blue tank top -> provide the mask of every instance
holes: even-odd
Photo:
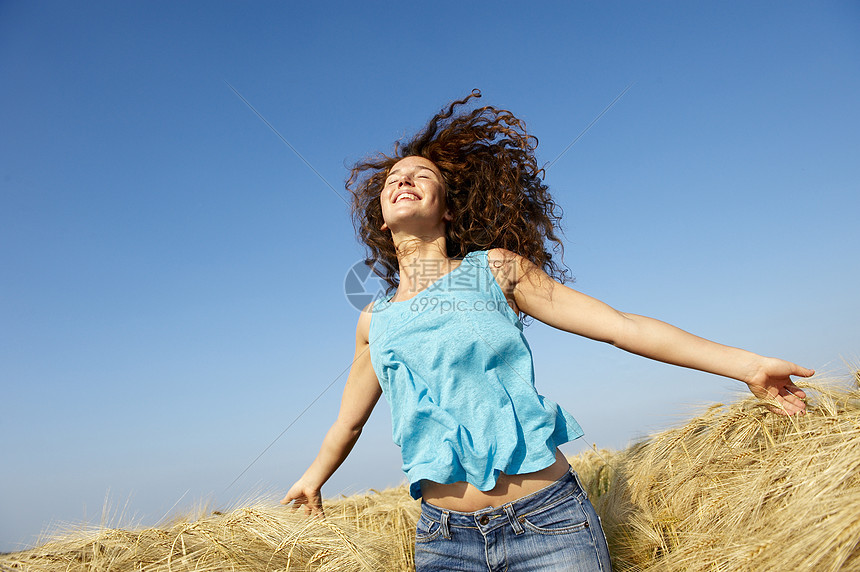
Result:
[[[500,473],[521,474],[541,470],[554,463],[556,446],[584,435],[577,421],[556,403],[536,393],[532,356],[521,322],[508,303],[488,265],[486,250],[468,253],[459,266],[410,299],[403,301],[379,300],[374,304],[369,331],[369,347],[372,365],[391,409],[394,442],[401,447],[404,471],[408,476],[412,498],[420,498],[420,481],[424,479],[443,484],[465,481],[484,491],[494,488]]]

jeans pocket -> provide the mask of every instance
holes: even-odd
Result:
[[[526,529],[539,534],[548,535],[569,534],[589,528],[588,517],[577,496],[571,494],[565,501],[542,510],[538,510],[519,517],[520,522]]]
[[[423,543],[435,540],[441,533],[441,523],[433,520],[423,514],[420,515],[416,528],[416,543]]]

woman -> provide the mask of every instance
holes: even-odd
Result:
[[[535,141],[512,113],[489,106],[457,114],[456,110],[481,93],[475,92],[434,116],[422,132],[393,152],[355,165],[347,186],[353,194],[353,216],[360,236],[371,252],[368,261],[389,284],[394,295],[366,306],[358,320],[355,355],[337,420],[325,437],[319,455],[281,502],[303,505],[308,513],[321,513],[321,488],[349,453],[382,393],[391,405],[394,440],[400,446],[412,496],[423,500],[416,536],[416,565],[419,570],[611,570],[606,543],[596,514],[558,446],[583,434],[572,415],[535,391],[531,352],[522,332],[521,315],[663,362],[702,370],[740,380],[777,412],[790,415],[804,411],[804,393],[791,382],[790,375],[809,376],[814,372],[785,361],[713,343],[651,318],[623,313],[563,285],[565,275],[547,249],[548,242],[561,246],[555,231],[559,218],[534,156]]]

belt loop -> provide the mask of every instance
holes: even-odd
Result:
[[[512,504],[507,504],[503,506],[503,507],[506,514],[510,523],[513,528],[516,535],[524,534],[524,529],[517,517],[513,509]]]
[[[575,481],[575,483],[579,490],[579,496],[586,499],[588,498],[587,493],[581,482],[577,473],[571,468],[570,474],[571,473]]]
[[[441,517],[441,532],[444,539],[450,539],[451,535],[449,525],[449,518],[450,514],[448,510],[443,510]]]

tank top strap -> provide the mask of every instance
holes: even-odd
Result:
[[[474,292],[476,294],[495,294],[498,289],[495,277],[489,267],[488,251],[473,251],[467,254],[463,259],[457,273],[452,275],[453,280],[452,287],[462,286],[462,290]]]

